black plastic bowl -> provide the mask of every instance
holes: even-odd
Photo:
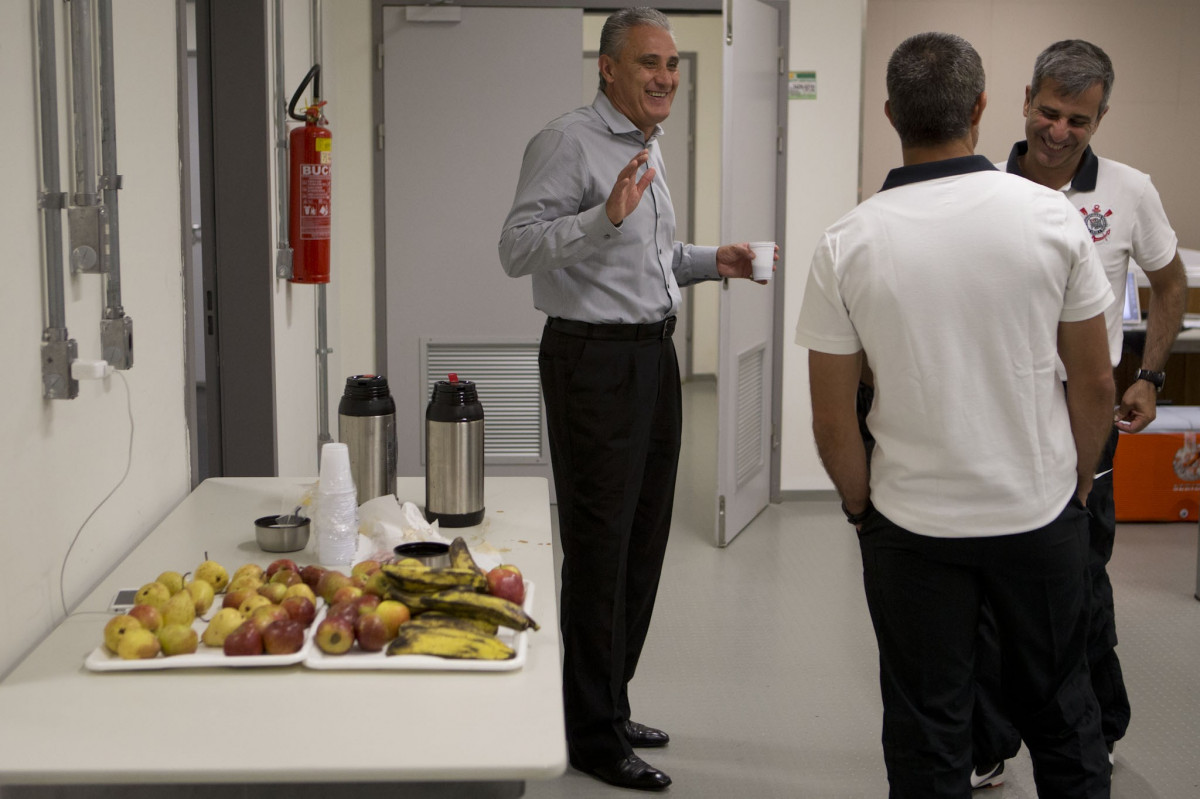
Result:
[[[427,566],[432,567],[449,566],[448,544],[438,542],[410,542],[395,546],[393,550],[397,560],[408,558],[412,558],[420,561]]]

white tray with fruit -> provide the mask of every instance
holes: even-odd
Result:
[[[517,566],[503,564],[486,572],[476,565],[461,537],[450,544],[449,566],[429,566],[411,559],[379,565],[367,580],[367,594],[331,604],[316,630],[313,643],[304,662],[308,668],[338,670],[509,671],[521,669],[525,662],[529,634],[540,627],[529,614],[533,604],[533,583],[524,579]]]
[[[208,559],[197,568],[192,579],[176,571],[166,571],[137,591],[132,609],[112,617],[103,628],[103,642],[85,658],[85,668],[99,672],[190,668],[287,666],[302,662],[311,650],[316,626],[324,612],[324,602],[305,580],[304,570],[285,557],[265,567],[247,562],[230,576],[222,566]]]

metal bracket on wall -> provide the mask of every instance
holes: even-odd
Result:
[[[132,320],[117,308],[113,313],[113,317],[101,319],[101,348],[102,358],[116,370],[126,370],[131,368],[133,364],[133,345]]]
[[[76,205],[67,208],[70,253],[69,262],[72,273],[102,273],[101,252],[101,233],[107,217],[106,208],[98,205]]]
[[[57,329],[46,329],[41,347],[43,394],[43,399],[74,399],[78,394],[79,382],[71,376],[71,364],[79,357],[76,340],[65,338],[65,330]]]
[[[293,276],[293,249],[285,245],[281,244],[277,246],[276,255],[276,278],[281,279],[290,280]]]

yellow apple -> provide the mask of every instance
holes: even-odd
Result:
[[[199,565],[195,571],[194,576],[197,579],[202,579],[210,583],[216,592],[220,592],[224,590],[229,580],[228,574],[225,568],[220,564],[212,560],[206,560]]]
[[[239,627],[246,619],[237,608],[227,607],[217,612],[207,626],[201,638],[202,642],[207,646],[219,648],[223,647],[225,639],[231,632]]]
[[[141,623],[133,616],[125,614],[112,617],[104,627],[104,639],[106,648],[116,655],[120,641],[129,631],[142,628]]]

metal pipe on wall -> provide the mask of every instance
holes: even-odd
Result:
[[[317,284],[316,323],[317,342],[316,351],[317,361],[318,459],[322,444],[333,441],[330,431],[328,356],[332,351],[328,346],[327,303],[327,284]],[[311,20],[310,29],[313,63],[318,64],[322,63],[322,0],[310,0]],[[322,99],[315,96],[317,89],[314,83],[314,105]]]
[[[117,172],[116,124],[112,0],[98,0],[99,64],[100,68],[101,174],[99,186],[102,193],[106,222],[101,251],[101,270],[105,276],[105,306],[100,325],[102,358],[116,369],[129,369],[133,364],[132,319],[125,315],[122,305],[118,200],[118,192],[121,187],[121,177]]]
[[[41,346],[43,397],[47,399],[74,399],[78,393],[78,381],[71,376],[70,365],[77,356],[77,343],[68,336],[66,324],[61,212],[67,200],[60,187],[57,75],[54,0],[37,0],[35,18],[35,45],[37,53],[38,111],[40,147],[40,189],[37,203],[40,213],[43,238],[43,269],[46,300],[45,325]]]
[[[276,256],[276,278],[288,280],[293,276],[293,251],[288,241],[289,217],[288,177],[289,173],[288,150],[288,105],[285,68],[282,0],[274,0],[274,38],[276,119],[276,191],[278,230]]]

